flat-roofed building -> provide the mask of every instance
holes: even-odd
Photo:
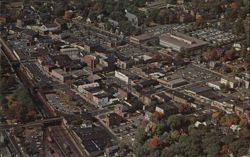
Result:
[[[143,34],[135,36],[130,36],[130,42],[137,44],[139,44],[150,40],[155,39],[155,35],[152,33],[146,33],[144,34]]]
[[[164,47],[170,48],[175,51],[179,52],[184,51],[189,51],[198,50],[208,45],[208,43],[203,41],[196,38],[191,37],[182,33],[179,33],[177,32],[172,34],[168,33],[161,36],[160,37],[160,45]]]
[[[171,88],[175,88],[189,84],[188,83],[185,79],[181,78],[176,78],[178,79],[171,80],[167,82],[166,83],[167,86]]]

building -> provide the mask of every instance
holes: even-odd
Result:
[[[120,116],[124,118],[127,116],[127,112],[129,108],[127,105],[123,104],[119,104],[115,105],[114,109],[114,113],[115,113]]]
[[[115,77],[124,82],[127,84],[129,84],[133,85],[135,83],[134,81],[139,79],[139,77],[134,74],[129,72],[129,71],[124,70],[118,71],[116,69],[115,73]]]
[[[150,40],[155,39],[155,35],[152,33],[145,33],[147,34],[143,34],[136,36],[130,36],[130,42],[137,44],[141,44],[142,43]]]
[[[45,35],[49,33],[49,32],[53,32],[52,33],[60,31],[60,26],[56,25],[58,24],[53,23],[51,24],[46,24],[42,25],[39,29],[39,33],[42,35]]]
[[[185,79],[181,78],[180,78],[172,80],[171,80],[167,82],[166,81],[166,85],[170,88],[175,88],[189,84],[188,83]]]
[[[228,78],[225,77],[223,78],[221,78],[220,83],[224,85],[228,86],[233,89],[234,87],[235,89],[238,85],[238,81],[236,79],[227,77]]]
[[[133,26],[138,27],[138,25],[139,25],[137,16],[131,13],[126,10],[125,11],[125,16],[129,19],[127,20],[131,22]]]
[[[98,87],[99,87],[99,83],[96,82],[92,83],[82,84],[77,86],[77,90],[82,93],[83,93],[85,88]]]
[[[79,48],[73,47],[64,47],[66,48],[61,48],[60,51],[62,54],[67,55],[73,60],[77,60],[80,59],[80,53]]]
[[[217,81],[213,82],[207,82],[207,85],[212,88],[216,90],[221,90],[221,85],[220,81]]]
[[[66,82],[64,81],[69,80],[72,78],[71,74],[70,74],[67,72],[61,69],[55,69],[51,70],[51,71],[50,75],[59,80],[62,82]]]
[[[99,106],[100,107],[104,107],[108,105],[109,99],[108,95],[105,91],[104,93],[100,93],[96,94],[93,95],[93,102]]]
[[[181,33],[175,32],[177,33],[168,34],[170,33],[164,34],[161,36],[160,37],[160,45],[164,47],[170,48],[175,51],[179,52],[186,51],[192,51],[201,49],[205,46],[209,44],[208,43],[203,41],[196,38],[191,37],[182,33]]]
[[[114,126],[118,126],[122,123],[123,119],[122,117],[115,113],[109,113],[111,114],[107,114],[105,118],[105,123],[108,127],[113,128]]]
[[[173,101],[181,104],[185,104],[189,105],[193,102],[194,102],[195,99],[192,97],[187,95],[174,90],[166,90],[165,93],[168,97],[170,97]]]
[[[174,103],[168,103],[170,102],[166,103],[160,104],[156,106],[155,111],[156,111],[164,115],[164,116],[168,116],[173,114],[177,114],[178,112],[178,108],[174,105],[172,104]]]
[[[87,64],[87,66],[91,68],[92,69],[94,69],[98,63],[99,62],[96,56],[92,55],[85,55],[85,56],[81,58],[81,62],[83,62]]]

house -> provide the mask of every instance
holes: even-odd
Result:
[[[109,18],[108,20],[109,24],[110,22],[112,26],[116,28],[119,26],[119,22],[115,20]]]
[[[129,19],[127,20],[131,22],[133,26],[138,27],[139,23],[138,22],[138,17],[134,14],[131,13],[126,10],[125,11],[125,16]]]

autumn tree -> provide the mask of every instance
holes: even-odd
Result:
[[[216,50],[214,49],[210,49],[212,50],[205,51],[203,54],[203,58],[208,61],[213,61],[218,60],[218,56],[219,57]]]

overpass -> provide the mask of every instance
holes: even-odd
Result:
[[[63,119],[62,117],[54,117],[52,118],[48,118],[40,120],[34,121],[35,122],[31,122],[24,124],[0,124],[0,130],[6,130],[17,127],[28,127],[43,126],[45,125],[50,126],[61,124]]]

